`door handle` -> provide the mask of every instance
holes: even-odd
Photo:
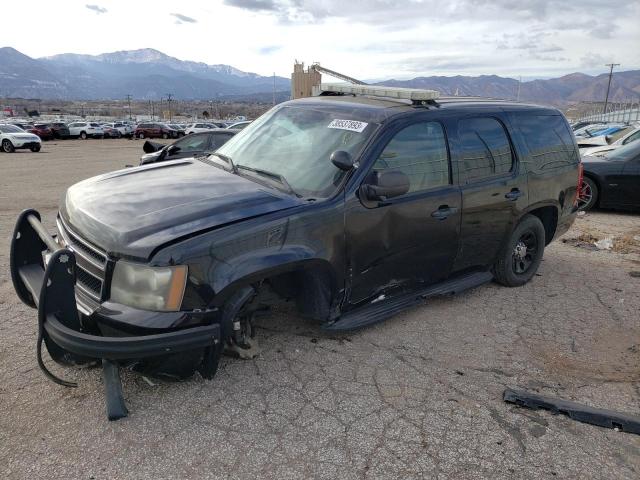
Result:
[[[512,201],[515,201],[523,195],[523,194],[519,189],[515,188],[509,192],[505,194],[505,198]]]
[[[445,220],[451,215],[458,211],[458,207],[450,207],[447,205],[441,205],[439,208],[431,213],[431,217],[435,218],[439,220]]]

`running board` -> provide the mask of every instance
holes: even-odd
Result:
[[[491,281],[493,277],[492,272],[475,272],[451,279],[429,287],[421,291],[406,294],[366,305],[344,315],[340,317],[334,322],[323,326],[324,331],[347,331],[362,328],[383,321],[407,308],[420,303],[426,299],[431,297],[457,294]]]

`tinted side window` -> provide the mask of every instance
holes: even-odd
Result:
[[[579,161],[574,144],[573,137],[562,117],[558,115],[517,115],[517,122],[531,155],[531,170],[541,170],[575,163]]]
[[[513,156],[510,144],[505,129],[499,121],[493,118],[472,118],[458,121],[458,133],[462,149],[461,172],[468,183],[482,179],[505,174],[511,171],[513,164]]]
[[[214,150],[218,148],[228,141],[232,136],[232,135],[224,133],[218,133],[211,136],[211,146]]]
[[[373,170],[377,172],[387,170],[399,170],[408,176],[410,181],[409,193],[449,184],[449,176],[448,153],[445,135],[441,124],[437,122],[423,122],[406,127],[397,133],[387,145],[374,165]]]
[[[200,135],[196,134],[184,137],[181,141],[175,142],[175,145],[180,147],[181,151],[202,151],[207,149],[209,143],[209,139],[207,135]]]

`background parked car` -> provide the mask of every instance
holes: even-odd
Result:
[[[607,208],[635,209],[640,207],[640,141],[636,141],[611,151],[596,155],[582,157],[584,172],[583,182],[580,189],[579,206],[580,210],[588,210],[596,206]]]
[[[28,131],[35,134],[41,138],[41,140],[52,140],[54,137],[53,131],[49,127],[47,124],[36,124]]]
[[[134,127],[128,123],[120,122],[113,122],[104,124],[110,127],[117,129],[120,133],[122,137],[132,137],[134,131]]]
[[[168,126],[169,127],[177,132],[177,136],[178,138],[182,137],[186,135],[186,127],[183,125],[177,124],[171,123],[173,124],[167,124]]]
[[[188,125],[186,129],[186,134],[206,132],[215,128],[220,128],[215,125],[211,123],[203,122],[199,122],[197,123],[193,123]]]
[[[41,139],[37,135],[25,131],[18,126],[7,124],[0,124],[0,148],[3,152],[10,153],[14,152],[17,149],[24,149],[28,148],[35,153],[41,150]]]
[[[173,138],[177,138],[178,132],[172,129],[166,125],[161,123],[149,122],[151,123],[142,123],[137,126],[134,132],[134,136],[138,138],[166,138],[164,139]]]
[[[191,134],[169,145],[165,145],[149,141],[145,142],[143,149],[145,153],[140,160],[140,165],[183,158],[192,157],[214,151],[228,141],[239,130],[217,129],[206,132]]]
[[[617,149],[622,146],[629,144],[640,139],[640,125],[634,125],[624,129],[612,135],[601,137],[596,137],[579,141],[578,145],[582,156],[594,155]]]
[[[97,123],[93,122],[76,122],[68,124],[69,133],[71,137],[85,139],[89,137],[98,138],[102,138],[104,135],[104,131],[102,127]]]
[[[101,127],[103,128],[104,134],[104,138],[120,138],[122,137],[122,133],[116,128],[107,124],[102,124]]]
[[[66,124],[61,122],[53,122],[48,124],[49,128],[52,130],[54,138],[62,139],[66,139],[70,137],[70,133],[68,128]]]

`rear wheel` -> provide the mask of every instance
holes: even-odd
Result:
[[[598,200],[599,193],[597,184],[591,178],[584,176],[582,184],[580,190],[580,195],[578,198],[578,209],[584,211],[589,210],[595,206]]]
[[[83,131],[80,134],[80,138],[84,140],[88,139],[87,138],[87,133]]]
[[[41,149],[41,145],[33,145],[35,146],[31,146],[30,149],[33,152],[39,152]]]
[[[500,284],[510,287],[514,287],[524,285],[535,275],[542,260],[545,244],[545,229],[540,219],[532,215],[526,215],[516,227],[495,265],[493,271],[495,278]]]
[[[140,139],[144,139],[144,134],[145,133],[141,132],[138,134],[138,138]]]
[[[10,140],[6,139],[4,139],[1,146],[3,151],[6,153],[11,153],[15,151],[15,149],[13,145]]]
[[[168,135],[167,133],[163,133],[162,136],[163,139],[168,139]]]

